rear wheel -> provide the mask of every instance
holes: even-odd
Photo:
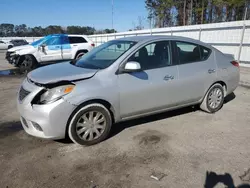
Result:
[[[218,84],[214,84],[208,91],[206,94],[206,95],[203,100],[203,101],[200,106],[201,109],[209,113],[214,113],[221,109],[224,103],[224,90],[222,86],[223,85]]]
[[[111,116],[108,110],[103,105],[95,103],[96,104],[91,104],[83,107],[78,110],[73,117],[70,123],[68,130],[68,134],[71,140],[75,143],[82,145],[91,145],[96,144],[106,139],[109,134],[111,127],[112,123]]]
[[[25,55],[23,61],[18,64],[20,65],[18,65],[20,69],[21,72],[26,73],[30,71],[35,68],[36,68],[37,64],[36,60],[33,56],[29,55]]]

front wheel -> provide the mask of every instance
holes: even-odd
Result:
[[[33,56],[29,55],[25,55],[23,61],[19,63],[18,67],[19,67],[21,72],[26,73],[30,71],[35,68],[36,68],[37,64],[36,60]]]
[[[74,115],[70,123],[68,130],[68,134],[71,140],[75,143],[82,145],[91,145],[96,144],[102,141],[108,137],[112,125],[112,121],[111,116],[107,108],[106,109],[103,105],[95,103],[97,104],[91,104],[83,107],[78,110]]]
[[[200,108],[205,111],[209,113],[214,113],[221,109],[224,103],[224,91],[223,87],[219,84],[214,84],[208,91],[205,96],[202,103],[201,102]]]

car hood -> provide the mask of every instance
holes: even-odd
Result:
[[[8,48],[8,52],[12,52],[20,50],[34,49],[35,48],[31,45],[21,45],[23,46],[19,46],[13,47],[9,49]]]
[[[50,84],[62,81],[71,81],[90,78],[95,75],[95,73],[99,70],[91,69],[86,69],[72,65],[70,62],[63,62],[65,63],[60,63],[39,68],[32,71],[27,75],[28,79],[32,80],[34,82],[41,84]]]

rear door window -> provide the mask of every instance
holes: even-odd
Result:
[[[200,54],[200,50],[199,45],[191,43],[186,42],[182,42],[178,41],[176,42],[177,52],[179,59],[180,64],[184,64],[193,62],[200,61],[201,59]]]
[[[200,45],[188,42],[178,41],[176,41],[176,49],[179,59],[179,63],[182,64],[190,63],[195,62],[207,60],[211,53],[211,49],[208,48]]]
[[[85,39],[82,37],[69,37],[69,40],[70,44],[83,43],[87,43],[86,39]]]

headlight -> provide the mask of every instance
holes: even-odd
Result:
[[[74,89],[75,85],[63,85],[65,86],[54,87],[56,88],[49,89],[43,93],[40,97],[40,98],[39,102],[43,104],[46,103],[53,102],[68,94]]]

